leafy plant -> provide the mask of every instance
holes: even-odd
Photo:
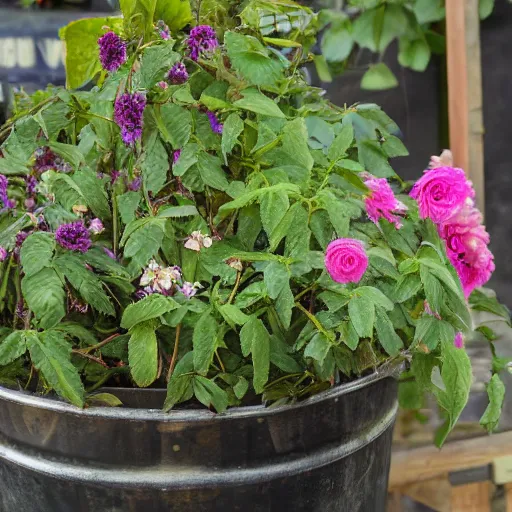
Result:
[[[324,92],[307,84],[301,70],[316,39],[315,14],[290,1],[200,2],[199,11],[184,0],[122,2],[124,19],[79,20],[61,32],[67,45],[67,82],[72,87],[95,81],[90,90],[52,89],[23,104],[1,131],[0,198],[4,206],[0,218],[0,313],[3,324],[0,341],[0,381],[43,393],[54,392],[77,406],[84,406],[91,393],[103,386],[167,387],[166,410],[193,399],[222,413],[227,407],[258,402],[291,402],[370,373],[407,362],[419,391],[434,393],[448,420],[438,439],[441,445],[466,403],[471,379],[470,362],[464,350],[453,345],[472,330],[469,309],[454,264],[474,265],[449,249],[449,234],[438,236],[451,226],[424,212],[425,203],[415,186],[420,208],[387,160],[407,154],[392,120],[376,105],[335,106],[324,98]],[[293,37],[273,33],[261,14],[276,8],[293,9],[284,19],[292,24]],[[501,398],[497,364],[488,388],[492,406],[483,423],[494,428]],[[495,299],[476,295],[475,307],[488,307],[506,315]]]

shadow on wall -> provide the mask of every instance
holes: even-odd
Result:
[[[483,70],[485,171],[486,183],[486,223],[491,236],[491,249],[495,256],[497,270],[490,284],[495,289],[502,301],[512,308],[512,259],[511,255],[512,235],[512,159],[510,123],[512,116],[512,97],[511,93],[512,71],[510,64],[510,46],[512,42],[512,4],[505,0],[497,0],[494,14],[482,25],[482,62]]]

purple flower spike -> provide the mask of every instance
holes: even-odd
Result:
[[[207,115],[208,117],[210,122],[211,128],[213,132],[218,134],[222,134],[223,130],[223,124],[218,121],[216,114],[208,110]]]
[[[139,93],[130,94],[126,93],[117,98],[115,103],[114,116],[116,123],[120,126],[123,142],[127,145],[132,145],[142,136],[143,114],[146,104],[146,99],[144,95]]]
[[[71,223],[61,225],[56,231],[55,236],[57,243],[68,250],[77,251],[84,253],[88,251],[91,245],[90,234],[82,221],[78,221]]]
[[[175,150],[173,154],[173,162],[175,165],[178,161],[181,155],[182,150],[180,149],[176,150]]]
[[[9,209],[11,209],[15,207],[15,202],[9,199],[7,190],[8,186],[8,182],[7,178],[3,175],[0,175],[0,199],[3,204],[4,208]]]
[[[175,85],[179,85],[188,81],[189,75],[186,68],[184,64],[178,61],[170,70],[168,74],[168,78],[171,83]]]
[[[218,42],[215,31],[210,25],[201,25],[196,27],[195,27],[190,31],[190,35],[187,42],[190,52],[190,58],[196,62],[202,54],[211,52],[218,46]]]
[[[25,179],[26,183],[26,191],[27,195],[32,196],[35,194],[37,185],[38,183],[37,179],[33,176],[28,175]]]
[[[142,184],[142,178],[139,176],[138,176],[134,178],[128,185],[129,190],[134,191],[138,191],[140,188]]]
[[[104,69],[110,72],[115,72],[121,65],[125,63],[127,59],[126,44],[116,33],[109,31],[98,40],[100,56],[100,61]]]
[[[8,253],[5,248],[0,246],[0,262],[2,262],[6,260],[8,256]]]

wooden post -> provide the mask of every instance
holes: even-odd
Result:
[[[491,482],[486,482],[479,482],[466,485],[456,486],[452,488],[451,505],[451,512],[491,512],[490,501]]]
[[[469,177],[473,182],[476,192],[476,199],[478,207],[484,212],[485,196],[483,145],[482,81],[480,40],[479,0],[447,0],[446,5],[447,63],[448,81],[450,147],[454,156],[454,164],[464,169]]]

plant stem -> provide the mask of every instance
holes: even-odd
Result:
[[[222,361],[218,352],[218,350],[215,350],[215,354],[220,366],[223,373],[226,373],[226,370],[224,365]]]
[[[117,333],[110,336],[101,342],[85,349],[81,349],[80,352],[87,354],[91,352],[99,349],[106,345],[121,335]]]
[[[29,378],[25,386],[24,385],[24,390],[27,390],[32,380],[35,370],[35,369],[34,365],[31,365],[31,369],[30,371]]]
[[[297,301],[303,296],[309,292],[310,291],[312,290],[317,286],[314,284],[310,286],[302,291],[294,297],[294,300]]]
[[[177,325],[176,330],[174,349],[171,359],[171,360],[167,376],[167,382],[169,382],[173,372],[176,365],[178,354],[179,348],[179,344],[181,329],[181,323]]]
[[[107,363],[100,359],[87,353],[85,353],[77,349],[72,349],[72,353],[101,365],[102,366],[106,368],[111,369],[110,368]]]
[[[119,238],[119,222],[118,215],[117,198],[115,194],[113,194],[112,198],[113,216],[112,214],[113,226],[113,252],[117,257]]]
[[[295,302],[295,306],[305,314],[308,318],[315,326],[322,333],[329,339],[331,339],[331,337],[324,327],[321,324],[309,311],[300,304],[300,302]]]
[[[227,304],[231,304],[237,292],[238,288],[240,284],[241,278],[242,273],[239,271],[238,270],[235,283],[232,291],[228,299]]]

